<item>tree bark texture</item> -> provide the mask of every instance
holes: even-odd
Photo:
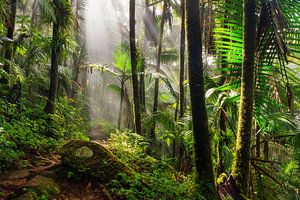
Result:
[[[207,199],[217,199],[217,195],[215,186],[214,173],[212,164],[211,149],[211,138],[208,127],[208,120],[205,102],[205,96],[203,72],[202,47],[202,29],[200,23],[200,11],[199,0],[188,0],[186,3],[186,28],[187,36],[188,56],[189,78],[190,90],[192,113],[195,158],[196,178],[196,183],[199,185],[201,194]]]
[[[60,32],[60,28],[59,19],[55,19],[57,20],[53,22],[53,29],[52,40],[51,49],[52,47],[51,54],[51,59],[50,80],[50,85],[48,93],[48,97],[45,109],[46,114],[54,114],[55,112],[55,106],[56,98],[58,87],[58,75],[59,57],[61,50],[60,43],[59,45],[59,41],[60,35],[59,37]],[[59,4],[59,0],[53,0],[53,2],[55,13],[56,18],[59,18],[60,12],[59,14],[59,9],[60,5]]]
[[[133,92],[134,107],[135,125],[135,129],[136,133],[141,135],[141,123],[140,104],[139,85],[138,81],[137,64],[137,56],[135,30],[135,0],[130,0],[129,12],[130,16],[129,24],[130,28],[130,43],[131,63],[132,78]]]
[[[250,149],[250,143],[252,128],[253,105],[254,91],[254,66],[255,44],[256,31],[255,14],[255,0],[244,0],[243,5],[244,12],[243,14],[244,24],[243,22],[244,29],[243,38],[244,42],[243,47],[243,59],[242,70],[241,91],[241,95],[239,111],[238,129],[237,136],[235,158],[233,165],[233,175],[235,180],[243,195],[247,196],[249,189],[249,171]]]

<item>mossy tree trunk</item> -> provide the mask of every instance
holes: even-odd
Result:
[[[139,85],[138,81],[137,64],[137,56],[135,30],[135,0],[130,0],[129,11],[130,18],[129,22],[130,30],[130,43],[131,63],[132,78],[133,92],[134,107],[135,125],[135,129],[136,133],[141,135],[141,121],[140,104]]]
[[[10,0],[9,3],[9,8],[8,17],[6,21],[7,35],[6,35],[9,39],[13,40],[14,36],[15,25],[17,9],[17,0]],[[12,59],[13,53],[13,43],[9,42],[11,43],[7,43],[5,50],[4,56],[5,60],[4,67],[3,65],[3,70],[8,74],[10,74],[11,69],[10,68],[10,63]],[[4,84],[9,84],[9,78],[2,78],[0,81]]]
[[[165,0],[163,2],[163,9],[160,27],[159,39],[158,43],[157,52],[156,73],[159,73],[160,71],[161,57],[162,50],[162,46],[164,30],[165,19],[165,15],[167,8],[167,1]],[[153,106],[153,110],[152,112],[153,116],[157,114],[158,106],[159,88],[159,77],[157,77],[155,78],[154,95]],[[154,145],[156,140],[155,136],[155,132],[156,124],[154,120],[154,123],[151,128],[150,133],[150,138],[153,145]]]
[[[61,49],[59,42],[60,27],[59,20],[60,15],[59,10],[60,4],[59,0],[53,0],[53,4],[55,13],[56,19],[53,23],[52,43],[51,46],[52,50],[51,51],[51,60],[50,81],[50,87],[49,87],[47,103],[45,108],[45,112],[49,114],[54,114],[55,112],[55,107],[56,97],[58,86],[58,73],[59,57]]]
[[[186,3],[186,27],[188,51],[189,82],[190,86],[191,101],[193,126],[195,158],[196,178],[196,182],[199,186],[201,194],[208,199],[217,199],[217,195],[215,186],[214,173],[212,164],[211,149],[211,138],[208,127],[208,120],[205,102],[205,96],[203,72],[202,47],[202,32],[200,22],[200,13],[199,0],[188,0]]]
[[[223,105],[220,112],[219,127],[220,128],[219,137],[220,137],[219,142],[216,148],[217,148],[217,152],[218,156],[217,161],[216,172],[217,176],[218,176],[225,172],[224,160],[222,151],[222,147],[225,145],[227,146],[229,145],[227,139],[226,137],[225,139],[226,134],[225,134],[227,129],[226,122],[227,120],[225,110],[226,112],[226,107],[227,106]]]
[[[240,190],[243,195],[247,196],[249,188],[249,171],[250,149],[250,143],[252,128],[253,103],[254,93],[254,65],[255,43],[256,30],[255,15],[255,0],[244,0],[243,4],[244,14],[243,12],[244,24],[243,22],[244,30],[243,37],[244,41],[243,50],[242,78],[241,83],[241,95],[239,111],[238,129],[236,145],[235,159],[233,165],[233,176]]]

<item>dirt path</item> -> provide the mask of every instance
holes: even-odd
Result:
[[[7,200],[14,199],[16,193],[22,189],[31,179],[37,175],[53,179],[55,183],[59,186],[60,190],[60,194],[56,197],[51,199],[56,200],[111,200],[112,198],[108,192],[104,185],[99,184],[96,180],[92,180],[87,178],[83,178],[79,180],[70,179],[69,180],[65,174],[58,174],[57,169],[60,164],[60,157],[56,155],[52,155],[47,157],[43,156],[35,157],[30,160],[30,163],[36,163],[29,167],[25,169],[13,170],[0,176],[0,200]]]

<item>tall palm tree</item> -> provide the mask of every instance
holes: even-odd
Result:
[[[186,3],[186,25],[188,57],[189,78],[193,124],[194,144],[195,157],[196,179],[196,183],[201,187],[201,193],[208,199],[217,199],[211,154],[211,138],[208,127],[208,121],[205,100],[204,82],[203,73],[202,47],[202,43],[200,19],[200,9],[199,0],[188,0]]]
[[[292,92],[289,85],[292,83],[297,84],[292,71],[287,65],[288,62],[293,62],[299,58],[296,48],[299,48],[299,29],[297,24],[299,21],[299,1],[282,0],[266,1],[262,1],[256,5],[256,12],[260,12],[257,17],[258,23],[251,26],[252,30],[246,29],[246,21],[242,21],[247,14],[245,8],[235,6],[239,1],[233,0],[219,1],[216,7],[217,19],[217,26],[214,31],[216,40],[215,40],[217,63],[222,65],[222,70],[226,72],[226,85],[227,89],[223,86],[218,89],[224,91],[236,91],[236,97],[241,97],[240,106],[240,120],[244,123],[239,123],[236,155],[233,167],[233,173],[244,195],[248,192],[247,185],[247,177],[249,177],[250,135],[251,125],[253,121],[250,112],[251,102],[248,101],[253,94],[253,108],[255,120],[261,132],[269,133],[276,129],[276,125],[279,119],[275,114],[279,112],[283,114],[288,111],[291,106],[291,100]],[[249,61],[253,62],[254,68],[246,71],[244,68]],[[254,51],[253,60],[245,59],[245,56],[249,55],[249,51]],[[251,40],[252,44],[246,48],[247,36]],[[254,19],[254,14],[253,2],[251,2],[252,21]],[[245,94],[245,85],[251,88],[251,82],[250,77],[253,84],[252,93],[248,87]],[[260,143],[265,143],[266,152],[268,152],[267,140]],[[242,106],[245,102],[245,95],[248,103],[247,107]],[[243,36],[243,30],[251,32]],[[224,10],[228,16],[224,18]],[[240,77],[244,77],[241,85]],[[252,160],[251,165],[257,167]],[[242,168],[244,175],[240,174]],[[245,119],[249,121],[245,125]],[[240,88],[242,93],[239,96]],[[241,15],[244,11],[244,17]],[[251,73],[246,75],[243,73]]]
[[[58,87],[58,72],[59,62],[61,55],[63,49],[62,48],[64,41],[63,37],[67,29],[71,27],[72,21],[72,13],[71,6],[69,1],[57,0],[53,0],[54,19],[52,19],[53,23],[52,41],[51,46],[51,60],[50,79],[50,83],[47,102],[44,111],[49,114],[55,114],[55,105]]]
[[[130,0],[129,10],[130,20],[129,18],[130,38],[130,42],[131,62],[132,79],[133,91],[134,108],[135,124],[135,131],[139,134],[141,135],[141,122],[140,103],[139,85],[138,80],[137,61],[137,53],[135,31],[135,0]]]
[[[244,195],[247,195],[248,191],[249,173],[250,151],[250,142],[252,127],[252,123],[254,92],[254,63],[256,30],[255,17],[255,9],[256,7],[255,0],[244,0],[243,4],[244,12],[243,18],[244,22],[243,25],[244,30],[243,37],[244,42],[243,49],[243,55],[241,89],[241,97],[239,111],[239,116],[235,158],[233,166],[233,176],[241,190]]]
[[[180,109],[179,113],[179,117],[182,118],[184,116],[185,108],[185,103],[184,84],[184,80],[185,62],[185,0],[181,0],[181,27],[180,52],[180,75],[179,81],[180,93],[179,102],[180,104],[179,109]]]
[[[167,8],[168,4],[166,0],[164,0],[163,3],[163,9],[160,26],[159,39],[157,49],[156,72],[159,73],[160,69],[161,59],[163,39],[164,31],[165,19],[165,15]],[[155,115],[157,114],[158,105],[159,87],[159,77],[156,77],[155,80],[154,92],[153,109],[152,113]],[[155,144],[155,130],[156,124],[154,120],[154,123],[150,131],[150,138],[152,143]]]

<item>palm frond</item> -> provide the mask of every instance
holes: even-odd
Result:
[[[8,1],[6,0],[0,0],[0,23],[1,21],[5,21],[5,20],[8,14],[7,11],[8,11],[7,7],[8,5]]]
[[[292,18],[287,18],[285,13],[288,9],[289,1],[281,0],[275,1],[263,1],[258,5],[259,17],[259,21],[257,30],[256,68],[255,91],[255,101],[254,112],[256,120],[262,128],[266,128],[270,125],[269,121],[274,113],[281,111],[286,111],[290,105],[289,94],[291,93],[289,84],[291,79],[295,81],[300,80],[294,74],[287,64],[289,60],[290,50],[290,44],[299,44],[297,33],[298,27],[291,27],[291,22],[295,23],[299,18],[295,13]],[[230,0],[225,2],[221,1],[214,2],[217,6],[216,17],[216,26],[214,30],[214,34],[216,50],[216,62],[220,67],[219,71],[226,76],[226,83],[217,90],[234,90],[239,92],[241,71],[243,38],[242,33],[242,9],[239,5],[239,2],[235,0]],[[293,9],[299,9],[295,3]],[[296,32],[289,31],[296,29]],[[291,55],[295,56],[295,52]]]

